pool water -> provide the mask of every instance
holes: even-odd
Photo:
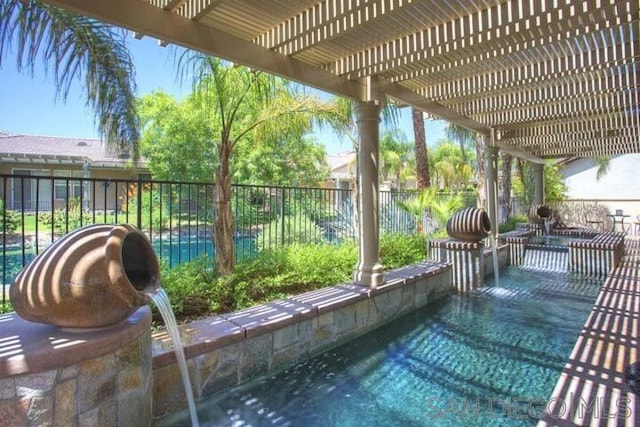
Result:
[[[529,243],[541,245],[545,245],[560,246],[568,247],[569,242],[573,241],[582,240],[591,240],[591,238],[579,237],[575,236],[553,235],[544,235],[540,236],[531,236]]]
[[[452,295],[333,350],[279,373],[231,390],[222,396],[200,403],[198,410],[201,426],[390,426],[534,426],[541,415],[599,291],[602,281],[581,278],[576,275],[525,271],[510,267],[502,271],[499,287],[488,286],[466,296]],[[185,411],[162,420],[158,425],[167,426],[191,425]]]
[[[202,256],[206,256],[212,259],[214,251],[212,240],[186,236],[181,239],[156,239],[152,240],[152,246],[159,260],[165,262],[168,266],[173,267],[196,259]],[[22,246],[5,251],[7,252],[5,257],[0,250],[0,275],[1,283],[10,284],[22,269],[26,265],[36,257],[35,247],[24,248],[24,257]],[[234,239],[235,256],[236,260],[255,255],[257,251],[254,238],[248,237],[238,237]],[[45,248],[40,248],[41,253]]]

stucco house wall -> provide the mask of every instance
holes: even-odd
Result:
[[[83,203],[86,207],[98,210],[114,211],[119,208],[127,193],[126,183],[113,180],[134,180],[141,176],[148,176],[148,170],[143,162],[134,167],[128,159],[109,152],[100,140],[87,138],[69,138],[27,135],[12,135],[0,132],[0,175],[4,175],[0,183],[0,196],[8,209],[45,210],[66,207],[65,190],[74,197],[79,198],[82,192]],[[81,185],[78,180],[65,181],[64,177],[75,178],[90,178]],[[56,179],[37,179],[36,177],[55,177]],[[18,174],[24,178],[12,177]]]
[[[612,157],[608,172],[598,180],[597,175],[598,166],[589,158],[581,158],[571,159],[563,162],[560,171],[568,188],[567,195],[569,200],[564,204],[565,212],[572,211],[573,218],[568,218],[570,222],[578,223],[587,219],[601,219],[605,221],[605,229],[612,227],[612,218],[606,216],[615,214],[618,209],[630,217],[625,219],[625,224],[631,224],[640,214],[640,154],[629,154]],[[626,231],[634,232],[631,226]]]

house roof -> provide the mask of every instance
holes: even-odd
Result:
[[[327,155],[327,161],[329,165],[330,170],[333,171],[351,163],[355,159],[356,155],[356,151],[347,151],[343,152],[329,155]]]
[[[502,150],[538,162],[540,158],[583,157],[640,152],[640,74],[638,66],[639,4],[638,0],[459,0],[453,1],[431,0],[144,0],[45,0],[45,2],[133,30],[138,38],[149,34],[165,44],[172,43],[300,82],[348,98],[366,102],[388,98],[481,133]]]
[[[87,138],[78,138],[26,135],[13,135],[0,131],[0,158],[3,162],[22,163],[55,164],[81,164],[88,163],[92,166],[103,167],[122,167],[131,161],[127,158],[122,158],[110,152],[99,139]]]

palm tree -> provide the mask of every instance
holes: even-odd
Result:
[[[454,141],[458,142],[463,163],[468,163],[468,158],[466,148],[473,145],[476,140],[476,136],[475,132],[451,122],[450,121],[445,129],[446,136]]]
[[[436,188],[434,187],[429,187],[418,192],[415,197],[406,201],[399,201],[398,206],[403,210],[414,216],[416,220],[418,233],[425,234],[426,231],[423,224],[425,210],[429,209],[437,223],[442,227],[444,227],[449,218],[458,210],[462,208],[464,204],[461,194],[456,194],[450,197],[440,198]]]
[[[124,30],[33,0],[0,0],[0,64],[15,49],[18,69],[34,74],[36,61],[42,60],[54,76],[58,97],[65,101],[74,81],[80,79],[89,106],[94,110],[99,133],[109,146],[120,151],[126,150],[134,159],[138,158],[139,125],[134,105],[136,88],[134,80],[134,67],[125,42],[126,34]]]
[[[416,165],[417,189],[421,190],[430,186],[429,159],[428,152],[426,144],[426,140],[424,120],[422,111],[412,106],[412,119],[414,134],[415,147]]]
[[[281,79],[240,66],[234,66],[197,52],[185,51],[179,59],[179,68],[183,76],[193,76],[194,96],[201,101],[201,108],[209,111],[209,117],[218,122],[219,134],[210,135],[210,140],[217,148],[217,166],[215,175],[214,226],[213,241],[215,249],[215,261],[218,274],[225,275],[232,273],[235,266],[231,196],[231,159],[238,142],[252,135],[254,143],[265,141],[277,141],[284,135],[296,135],[300,137],[311,128],[312,122],[330,122],[337,128],[346,127],[344,118],[335,104],[322,102],[315,98],[299,95]]]
[[[406,175],[407,166],[412,153],[412,146],[401,133],[390,131],[386,131],[380,139],[380,152],[381,162],[380,171],[384,180],[394,179],[398,190],[402,189],[403,176]]]

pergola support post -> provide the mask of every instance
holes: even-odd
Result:
[[[379,193],[378,174],[379,152],[378,146],[379,142],[379,119],[381,107],[378,102],[372,101],[368,102],[358,101],[355,109],[359,135],[358,154],[359,175],[358,180],[358,192],[359,206],[357,213],[359,221],[358,236],[358,246],[359,256],[354,275],[354,282],[375,288],[383,283],[384,279],[383,268],[379,260]]]
[[[534,205],[543,205],[545,201],[544,192],[544,164],[540,163],[533,163],[534,173]]]
[[[490,138],[489,144],[485,144],[486,175],[487,185],[487,212],[490,220],[492,233],[493,237],[497,236],[498,224],[497,213],[498,177],[497,173],[498,165],[498,155],[499,149],[494,144],[493,132],[492,131]]]

